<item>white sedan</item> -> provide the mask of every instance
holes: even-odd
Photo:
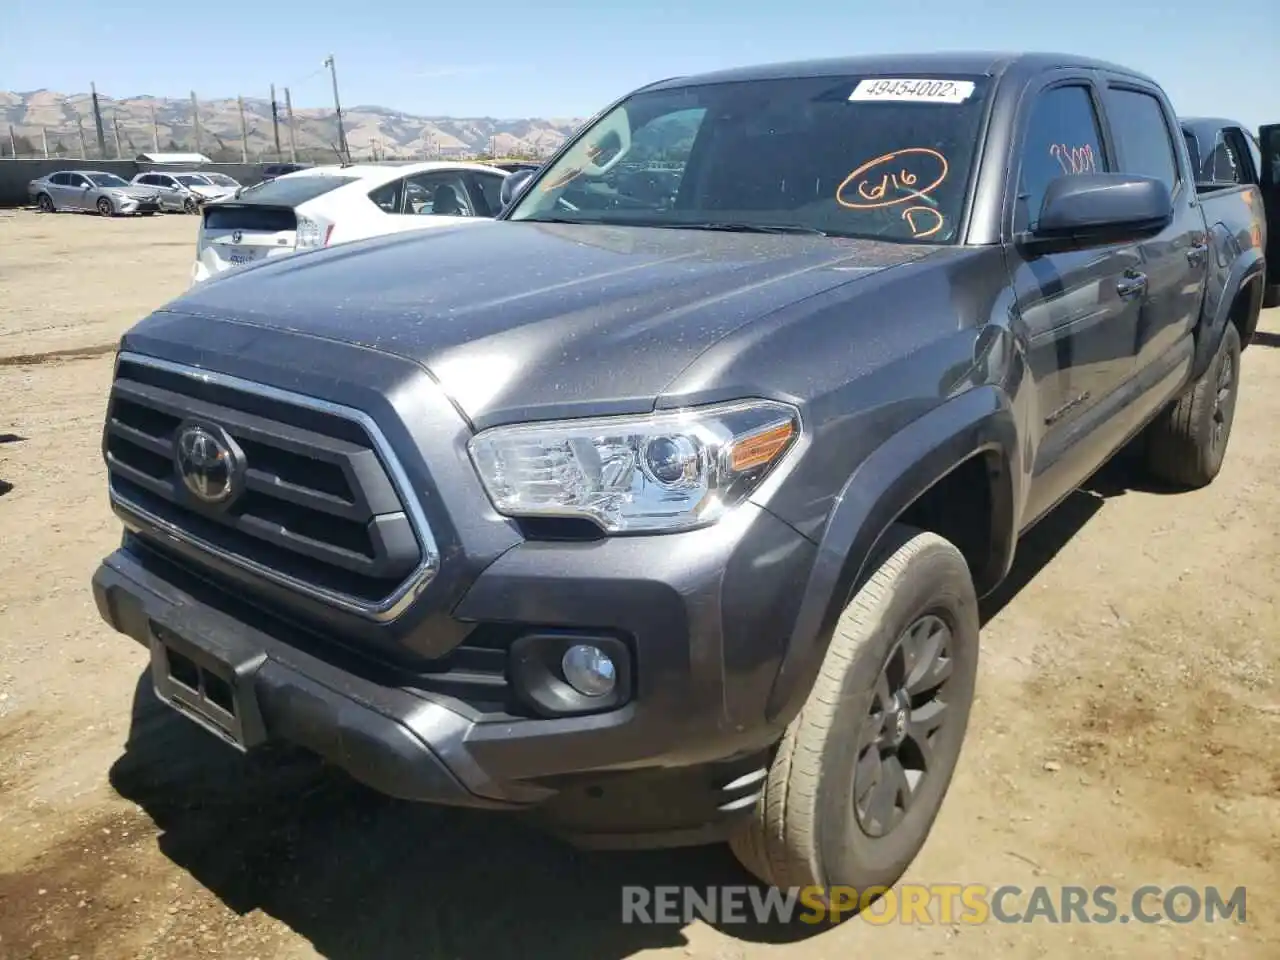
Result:
[[[493,217],[500,211],[500,189],[508,173],[488,165],[439,161],[396,165],[323,166],[297,171],[245,189],[236,196],[204,205],[191,281],[193,285],[234,267],[267,258],[408,230],[463,224]]]

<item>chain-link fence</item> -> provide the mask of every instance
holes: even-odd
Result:
[[[288,89],[282,98],[244,97],[202,100],[193,92],[189,99],[138,98],[119,100],[92,93],[62,97],[40,92],[21,99],[0,97],[0,158],[41,159],[132,160],[155,154],[195,154],[215,162],[334,162],[344,156],[340,146],[345,140],[347,159],[362,161],[494,158],[546,159],[571,133],[577,122],[413,117],[374,107],[345,111],[341,132],[333,109],[294,109]]]

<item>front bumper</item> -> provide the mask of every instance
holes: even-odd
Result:
[[[617,538],[589,544],[521,543],[484,569],[452,613],[460,622],[526,625],[534,632],[556,625],[609,628],[628,637],[633,653],[634,691],[626,705],[608,712],[546,719],[487,715],[454,698],[422,690],[408,673],[353,652],[348,646],[274,628],[272,620],[186,566],[181,568],[134,536],[104,561],[93,578],[94,598],[106,623],[152,649],[157,693],[192,719],[201,719],[164,694],[166,645],[195,662],[214,662],[243,689],[243,744],[279,739],[308,748],[384,794],[411,800],[470,807],[540,809],[558,831],[598,847],[705,840],[737,813],[750,810],[763,780],[764,753],[782,732],[764,721],[764,709],[814,554],[813,545],[761,508],[748,503],[713,528],[675,536]]]

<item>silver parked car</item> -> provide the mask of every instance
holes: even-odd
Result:
[[[85,211],[96,212],[103,216],[130,214],[152,215],[159,210],[159,198],[155,188],[133,185],[111,172],[89,171],[57,171],[31,181],[28,186],[29,195],[42,212],[73,211]]]
[[[133,178],[133,185],[151,188],[158,194],[161,209],[178,211],[195,214],[205,202],[233,197],[240,184],[231,178],[221,174],[191,171],[170,173],[152,171],[139,174]]]

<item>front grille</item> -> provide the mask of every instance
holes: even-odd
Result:
[[[398,612],[398,601],[433,572],[437,553],[425,521],[404,491],[407,485],[376,425],[357,411],[231,378],[125,354],[120,359],[110,396],[103,442],[111,493],[117,505],[160,532],[180,538],[229,562],[326,601],[381,619]],[[184,484],[176,462],[177,437],[191,425],[229,438],[238,450],[237,494],[224,504],[204,500]]]

